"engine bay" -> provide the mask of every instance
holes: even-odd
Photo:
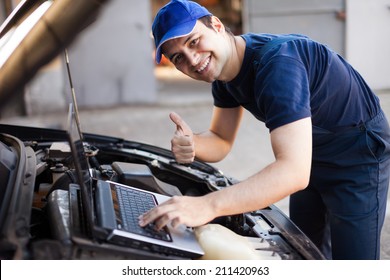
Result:
[[[66,131],[1,125],[2,159],[2,208],[1,224],[4,225],[1,235],[1,258],[8,259],[175,259],[179,257],[150,250],[138,249],[85,239],[81,242],[74,242],[73,229],[69,226],[70,214],[68,197],[70,184],[75,183],[74,163],[66,137]],[[169,196],[182,195],[199,196],[231,186],[238,181],[233,178],[225,175],[219,170],[201,161],[196,161],[189,165],[183,165],[176,163],[170,151],[154,146],[111,137],[84,133],[84,145],[93,177],[100,180],[108,180]],[[238,215],[217,218],[210,224],[217,224],[249,240],[263,259],[289,260],[294,259],[323,259],[321,253],[301,231],[276,206],[272,205],[264,209]],[[6,183],[3,178],[8,178]]]

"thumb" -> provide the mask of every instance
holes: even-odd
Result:
[[[170,116],[170,118],[176,125],[176,130],[183,135],[187,136],[191,136],[193,133],[191,129],[183,119],[177,113],[173,112],[171,112],[169,116]]]

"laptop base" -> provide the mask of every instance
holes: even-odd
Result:
[[[69,209],[69,197],[73,198],[78,195],[77,190],[73,186],[69,191],[63,190],[54,190],[48,197],[48,209],[49,219],[56,222],[49,223],[56,226],[51,228],[52,233],[56,242],[51,241],[39,242],[40,246],[35,248],[36,254],[41,255],[47,255],[43,258],[50,258],[47,251],[56,259],[134,259],[140,259],[144,260],[153,259],[158,259],[162,260],[171,259],[190,259],[187,257],[150,251],[147,248],[141,247],[139,249],[124,245],[122,246],[99,240],[92,240],[81,226],[82,222],[82,218],[76,214],[78,209]],[[71,223],[76,226],[71,229]]]

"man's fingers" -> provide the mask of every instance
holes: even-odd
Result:
[[[139,225],[142,227],[146,226],[149,224],[154,223],[156,226],[156,228],[160,229],[164,226],[169,222],[169,220],[164,222],[165,219],[162,220],[166,214],[172,211],[172,207],[170,202],[169,200],[165,202],[143,214],[139,217]]]
[[[178,126],[182,126],[181,125],[183,121],[181,117],[176,113],[175,112],[171,112],[169,115],[171,120]]]
[[[193,139],[193,133],[189,126],[187,125],[177,113],[173,112],[169,115],[171,119],[175,124],[177,128],[174,134],[174,136],[171,140],[171,149],[174,155],[177,162],[185,164],[190,163],[194,160],[195,156],[195,151]]]
[[[192,135],[192,131],[191,129],[183,119],[177,113],[173,112],[172,111],[169,115],[171,120],[175,123],[177,128],[175,129],[184,135],[188,135],[188,136]]]
[[[195,154],[194,148],[192,140],[189,136],[175,136],[171,141],[171,149],[175,157],[177,162],[182,163],[190,163],[194,160]]]
[[[150,210],[139,217],[139,225],[142,227],[146,226],[152,222],[157,230],[161,230],[165,226],[171,223],[175,228],[179,225],[181,220],[179,216],[179,212],[177,211],[178,203],[178,197],[174,197],[169,200]]]

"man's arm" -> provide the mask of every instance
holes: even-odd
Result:
[[[193,161],[195,156],[199,159],[206,162],[217,162],[223,159],[230,151],[232,147],[239,127],[243,112],[243,107],[229,108],[222,108],[214,107],[213,113],[209,130],[201,133],[194,134],[189,126],[183,121],[179,115],[172,113],[170,115],[171,120],[176,124],[176,130],[173,139],[171,140],[172,150],[178,162],[183,163],[189,163]]]
[[[225,189],[219,193],[210,193],[210,201],[214,204],[215,212],[215,216],[235,214],[263,208],[278,201],[295,192],[303,189],[308,185],[310,176],[312,152],[312,139],[311,118],[305,118],[283,126],[278,128],[271,132],[271,143],[276,160],[254,175],[230,188]],[[233,204],[238,208],[232,207]]]
[[[235,185],[226,188],[220,191],[213,192],[201,197],[175,197],[171,199],[141,216],[140,221],[141,226],[154,221],[158,229],[171,222],[173,226],[181,224],[194,227],[202,225],[219,216],[231,215],[261,209],[270,205],[297,191],[305,188],[309,182],[311,166],[312,144],[311,119],[305,118],[278,128],[271,132],[271,139],[273,151],[275,155],[275,161],[249,178]]]
[[[213,113],[209,130],[203,133],[194,135],[197,158],[207,162],[217,162],[222,160],[230,152],[237,134],[243,113],[243,107],[227,108],[222,108],[214,107]]]

